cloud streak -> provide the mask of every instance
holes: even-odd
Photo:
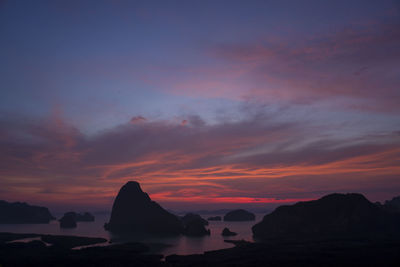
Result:
[[[220,205],[224,203],[277,204],[318,197],[323,193],[337,191],[362,191],[378,199],[400,189],[400,183],[392,180],[400,174],[400,140],[397,134],[389,133],[376,142],[376,138],[365,136],[352,141],[332,138],[319,140],[313,132],[315,128],[307,127],[302,121],[290,122],[277,120],[275,116],[258,113],[242,120],[207,124],[199,116],[188,116],[186,125],[174,121],[158,120],[142,120],[138,123],[129,122],[93,135],[85,135],[59,117],[39,120],[13,116],[1,119],[0,146],[0,186],[6,190],[1,197],[13,200],[34,200],[39,202],[66,203],[72,205],[83,202],[87,205],[107,207],[120,186],[128,180],[138,180],[154,199],[175,207],[182,207],[191,203],[203,204],[214,203]],[[376,191],[377,184],[381,185],[381,190]]]
[[[318,103],[324,103],[325,110],[340,107],[355,111],[393,113],[399,113],[400,92],[398,88],[400,73],[400,53],[398,48],[400,44],[400,24],[395,18],[391,17],[384,20],[379,20],[350,24],[344,27],[313,34],[306,34],[299,37],[267,36],[261,36],[255,41],[229,42],[212,45],[207,55],[218,61],[218,64],[182,70],[181,75],[174,80],[170,78],[167,82],[173,87],[172,92],[196,97],[223,98],[240,101],[244,99],[256,99],[261,102],[271,103],[308,105]]]

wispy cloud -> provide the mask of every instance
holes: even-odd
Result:
[[[400,190],[400,184],[392,180],[400,174],[400,142],[398,134],[391,132],[385,135],[377,142],[375,137],[363,136],[356,139],[346,140],[338,138],[318,139],[318,134],[314,133],[316,127],[310,127],[303,121],[283,122],[270,115],[257,113],[237,121],[223,121],[217,124],[207,124],[199,116],[188,116],[186,124],[163,120],[142,120],[138,123],[129,122],[93,135],[85,135],[58,116],[40,120],[24,117],[11,116],[1,120],[0,145],[0,185],[7,190],[1,194],[3,198],[15,200],[29,200],[66,203],[84,202],[88,205],[108,205],[120,186],[128,180],[139,180],[154,199],[177,206],[187,203],[279,203],[318,197],[324,192],[339,191],[363,191],[375,198],[386,196],[395,190]],[[376,184],[382,185],[385,189],[377,192]]]
[[[172,93],[215,98],[226,98],[239,101],[250,98],[269,103],[294,104],[304,104],[325,103],[325,109],[341,107],[350,110],[373,112],[399,112],[400,92],[398,86],[400,82],[400,53],[398,48],[400,44],[400,26],[397,20],[390,18],[386,20],[350,24],[344,27],[315,34],[304,35],[300,37],[266,36],[260,36],[257,41],[244,41],[236,43],[222,43],[210,48],[207,55],[219,61],[208,66],[200,66],[183,70],[175,79],[169,78],[167,84],[173,88]]]

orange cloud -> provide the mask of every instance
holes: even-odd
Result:
[[[0,194],[6,199],[70,204],[76,206],[79,202],[94,206],[110,206],[113,198],[122,184],[130,180],[138,180],[153,199],[169,205],[202,204],[213,203],[221,208],[225,204],[276,204],[316,198],[329,192],[354,191],[370,194],[375,201],[390,197],[400,191],[400,146],[397,133],[379,137],[378,143],[374,136],[352,142],[334,139],[312,142],[308,139],[309,132],[300,130],[296,124],[278,123],[258,117],[247,121],[209,125],[200,120],[189,119],[189,123],[183,128],[178,121],[174,124],[163,122],[144,122],[136,125],[126,124],[94,136],[85,136],[67,127],[60,133],[58,128],[48,127],[46,123],[32,126],[24,125],[15,130],[11,124],[2,123],[9,132],[0,136]],[[64,142],[60,136],[67,136],[74,142]],[[17,136],[29,136],[26,140]],[[299,143],[298,139],[310,142]],[[14,134],[19,130],[24,134]]]

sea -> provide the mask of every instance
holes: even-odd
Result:
[[[0,232],[25,233],[50,234],[57,235],[69,235],[91,237],[101,237],[110,240],[114,243],[135,242],[141,242],[150,244],[154,244],[157,249],[150,251],[153,253],[159,253],[165,256],[175,254],[179,255],[200,254],[209,251],[233,247],[234,245],[231,243],[224,242],[224,240],[243,240],[253,242],[251,227],[262,220],[264,214],[256,214],[256,221],[235,222],[217,221],[209,221],[209,225],[205,227],[210,230],[211,234],[209,236],[199,237],[178,236],[172,237],[157,237],[133,235],[129,236],[116,236],[104,230],[104,223],[109,221],[110,214],[101,213],[99,214],[94,213],[95,217],[95,222],[78,222],[77,228],[69,229],[60,228],[58,220],[51,221],[49,224],[0,224]],[[232,231],[238,234],[235,236],[225,237],[221,235],[222,231],[226,226]],[[224,214],[199,214],[205,219],[212,216],[219,216],[223,217]],[[61,217],[56,214],[57,218]]]

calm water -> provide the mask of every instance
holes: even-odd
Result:
[[[67,235],[85,236],[92,237],[103,237],[107,239],[112,239],[117,242],[134,241],[138,241],[150,243],[160,243],[172,245],[156,252],[166,255],[175,254],[184,255],[202,253],[207,251],[233,247],[233,244],[225,243],[223,239],[229,239],[238,240],[243,239],[249,241],[253,241],[251,227],[256,223],[260,221],[265,214],[256,214],[256,221],[244,222],[236,222],[210,221],[208,227],[211,232],[211,236],[199,237],[190,237],[182,236],[167,238],[153,237],[133,236],[121,238],[113,235],[103,229],[103,224],[109,220],[109,215],[99,214],[95,214],[96,219],[95,222],[78,222],[78,227],[74,229],[60,229],[58,221],[53,221],[48,224],[0,224],[0,232],[29,233]],[[222,237],[221,233],[224,227],[228,227],[232,231],[238,233],[238,236],[228,237]],[[218,215],[223,217],[223,214],[217,214],[209,215],[201,215],[205,218]]]

